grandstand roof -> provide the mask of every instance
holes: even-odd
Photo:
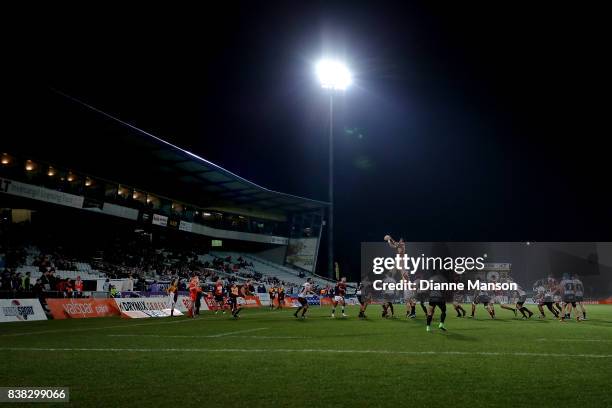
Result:
[[[313,210],[325,208],[329,203],[274,191],[251,182],[193,153],[175,145],[86,103],[64,94],[54,92],[39,106],[49,135],[36,141],[26,140],[24,146],[17,137],[11,141],[21,153],[36,159],[65,166],[69,168],[178,200],[207,208],[232,207],[268,212],[285,213]],[[53,110],[46,109],[44,103],[53,103]]]

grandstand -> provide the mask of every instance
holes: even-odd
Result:
[[[37,258],[47,257],[55,276],[73,280],[80,276],[93,291],[97,280],[133,278],[143,282],[142,289],[151,282],[167,281],[176,276],[185,279],[192,273],[201,274],[205,283],[217,278],[245,281],[251,279],[259,283],[280,282],[290,287],[301,284],[306,277],[313,277],[317,285],[325,286],[330,281],[316,274],[326,266],[325,254],[318,256],[328,203],[266,189],[190,152],[134,127],[93,107],[55,93],[51,92],[42,99],[40,115],[48,124],[49,137],[25,144],[17,137],[4,140],[0,148],[0,209],[2,213],[0,249],[0,262],[6,276],[24,276],[29,272],[32,283],[44,275],[44,269],[37,265]],[[55,104],[54,115],[50,116],[45,112],[44,103]],[[241,265],[228,261],[218,262],[229,257],[248,261]],[[10,261],[17,252],[20,256],[19,261]],[[6,283],[0,290],[8,290]]]

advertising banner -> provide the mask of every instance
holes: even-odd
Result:
[[[0,192],[32,199],[80,209],[83,207],[84,197],[36,186],[11,180],[10,179],[0,178]]]
[[[249,308],[257,308],[262,306],[259,297],[255,296],[246,296],[243,298],[239,298],[239,305],[240,303],[242,307]],[[243,299],[241,303],[240,299]]]
[[[0,323],[7,322],[33,321],[40,320],[47,320],[47,317],[38,299],[0,299]]]
[[[48,298],[47,305],[51,312],[53,319],[84,318],[89,318],[115,316],[120,315],[117,305],[113,299],[97,299],[93,298],[85,299],[56,299]]]
[[[171,313],[170,307],[171,309],[170,297],[165,298],[117,298],[113,299],[116,303],[118,308],[121,313],[122,317],[133,318],[164,317],[169,317]],[[174,315],[182,315],[181,311],[175,308],[174,311]]]
[[[259,293],[257,295],[260,301],[260,304],[263,306],[269,306],[270,304],[270,297],[269,293]]]
[[[192,232],[193,228],[193,224],[189,222],[183,221],[181,219],[179,226],[179,230],[188,232]]]
[[[190,297],[183,295],[179,295],[175,308],[179,310],[184,313],[187,313],[190,307],[192,302]],[[205,311],[210,310],[208,300],[205,296],[201,300],[200,311]]]
[[[156,214],[154,214],[153,217],[152,222],[154,225],[163,226],[167,226],[168,222],[168,217],[162,215]]]

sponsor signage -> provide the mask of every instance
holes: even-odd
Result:
[[[117,298],[113,299],[116,303],[122,317],[133,318],[164,317],[169,317],[171,314],[171,309],[170,297],[163,298],[156,297],[152,298]],[[182,315],[181,311],[175,308],[174,311],[174,315]]]
[[[0,322],[15,322],[26,321],[47,320],[47,317],[38,299],[0,299]]]
[[[86,318],[116,316],[120,314],[117,305],[113,299],[98,299],[94,298],[82,299],[56,299],[48,298],[47,305],[51,312],[53,319]]]
[[[270,297],[269,293],[260,293],[256,295],[259,297],[260,303],[263,306],[269,306],[270,304]]]
[[[168,223],[168,217],[158,214],[153,214],[153,216],[152,223],[155,225],[162,226],[166,227]]]
[[[0,192],[13,195],[51,203],[76,208],[83,208],[84,197],[58,191],[28,184],[19,182],[4,178],[0,178]]]
[[[193,226],[193,224],[189,222],[184,221],[180,221],[179,228],[179,230],[188,232],[192,232]]]
[[[243,298],[238,298],[238,301],[241,306],[247,308],[256,308],[261,307],[261,303],[259,297],[257,296],[246,296]]]

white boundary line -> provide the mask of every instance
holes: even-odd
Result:
[[[326,349],[252,349],[220,348],[216,349],[208,348],[36,348],[14,347],[1,347],[0,351],[30,351],[55,352],[59,351],[74,352],[137,352],[142,353],[165,352],[238,353],[308,353],[312,354],[323,353],[354,354],[409,355],[448,356],[499,356],[522,357],[536,357],[585,358],[612,358],[612,354],[572,354],[550,353],[512,352],[475,352],[453,351],[404,351],[382,350],[348,350]]]
[[[142,326],[148,326],[172,324],[203,321],[210,321],[222,318],[223,315],[205,315],[195,318],[185,318],[180,320],[164,321],[160,321],[130,324],[131,320],[126,320],[126,324],[100,327],[90,327],[66,329],[58,329],[34,331],[16,333],[0,334],[0,337],[13,337],[33,335],[70,332],[77,332],[101,330],[120,328],[128,328]],[[279,311],[254,311],[245,315],[246,317],[254,315],[263,315],[275,313]],[[150,318],[155,320],[166,318]]]
[[[146,334],[110,334],[106,337],[141,337],[164,338],[214,338],[223,337],[220,335],[168,335]],[[239,338],[266,339],[303,339],[310,338],[312,337],[300,336],[258,336],[256,335],[250,336],[232,335],[228,333],[223,334],[224,337]]]
[[[539,338],[535,340],[543,342],[545,341],[564,342],[612,342],[612,340],[600,339],[559,339],[551,338],[553,339],[545,338]]]

